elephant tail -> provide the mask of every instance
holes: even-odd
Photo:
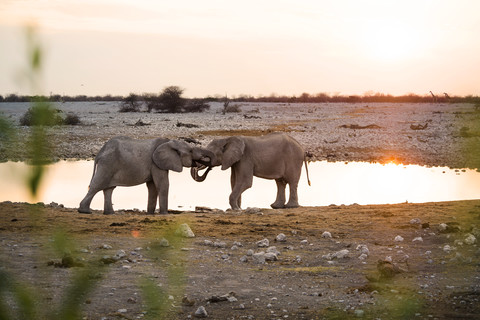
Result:
[[[308,185],[311,186],[311,183],[309,177],[308,167],[307,162],[306,155],[304,155],[304,161],[306,172]]]

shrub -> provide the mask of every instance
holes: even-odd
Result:
[[[177,86],[171,86],[165,88],[159,97],[163,111],[173,113],[177,113],[181,112],[185,104],[185,99],[181,97],[182,93],[185,90]]]
[[[119,112],[140,112],[141,103],[138,95],[134,94],[135,93],[130,93],[129,95],[122,100],[122,103],[120,107]]]
[[[35,126],[39,125],[48,126],[60,125],[63,124],[63,120],[59,113],[61,113],[61,110],[51,108],[47,105],[39,104],[35,106],[30,108],[29,108],[25,114],[20,118],[20,125],[25,126]]]
[[[81,123],[80,119],[77,114],[72,113],[68,113],[63,121],[63,124],[68,125],[77,125]]]
[[[205,99],[195,99],[191,100],[186,104],[184,108],[184,112],[190,112],[194,113],[198,112],[199,113],[209,109],[211,107],[210,106],[206,101]]]

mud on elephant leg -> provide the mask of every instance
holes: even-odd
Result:
[[[275,202],[270,205],[274,209],[284,208],[285,206],[286,197],[285,195],[286,183],[284,179],[276,179],[277,189],[277,196]]]
[[[104,214],[107,215],[114,214],[114,211],[112,201],[112,194],[115,187],[111,187],[103,190],[104,194]]]

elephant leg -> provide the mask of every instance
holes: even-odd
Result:
[[[298,181],[294,182],[290,182],[289,184],[289,188],[290,194],[288,203],[285,206],[285,207],[290,208],[295,208],[299,207],[297,189],[298,185]]]
[[[154,214],[156,207],[158,197],[158,193],[154,183],[153,181],[149,181],[146,183],[148,190],[148,199],[147,210],[147,214]]]
[[[93,198],[100,190],[92,188],[90,188],[87,193],[87,194],[84,198],[80,203],[78,210],[79,213],[84,213],[91,214],[91,212],[90,205]]]
[[[253,172],[250,174],[246,173],[240,174],[232,169],[232,175],[231,179],[232,187],[232,192],[229,197],[229,204],[233,210],[240,210],[241,200],[241,194],[246,190],[252,186],[253,178]]]
[[[277,196],[275,202],[271,204],[271,207],[275,209],[284,208],[286,199],[285,195],[286,183],[284,179],[276,179],[277,191]]]
[[[115,187],[111,187],[103,190],[104,194],[104,213],[105,215],[114,214],[114,211],[112,201],[112,194]]]
[[[162,170],[158,168],[154,168],[152,171],[154,185],[157,191],[159,202],[159,214],[168,214],[168,201],[169,183],[168,170]]]

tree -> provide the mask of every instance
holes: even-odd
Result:
[[[177,86],[170,86],[165,88],[161,94],[160,93],[159,99],[161,103],[161,109],[165,112],[173,113],[177,113],[181,112],[185,104],[185,99],[180,96],[183,94],[184,89]]]
[[[139,112],[140,110],[141,102],[140,104],[139,96],[133,93],[130,93],[127,97],[123,99],[119,112]]]

